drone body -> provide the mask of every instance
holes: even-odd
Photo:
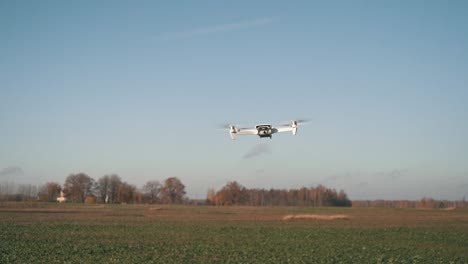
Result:
[[[298,127],[298,123],[305,122],[301,120],[293,120],[290,124],[278,126],[279,127],[274,127],[269,124],[259,124],[254,127],[256,128],[238,128],[234,125],[229,125],[229,131],[231,139],[234,140],[237,135],[257,135],[261,138],[269,137],[271,140],[272,134],[282,132],[286,132],[291,131],[293,135],[296,135]]]

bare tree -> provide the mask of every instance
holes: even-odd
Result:
[[[107,199],[109,198],[110,188],[111,183],[110,182],[110,177],[109,175],[105,175],[100,178],[99,178],[97,182],[97,186],[98,192],[100,196],[100,201],[106,203],[110,200]]]
[[[121,198],[122,190],[121,190],[123,186],[124,183],[119,176],[115,174],[110,174],[112,175],[105,175],[102,177],[98,179],[98,184],[97,184],[101,201],[107,203],[119,203],[123,202]]]
[[[161,189],[161,197],[163,201],[170,204],[175,203],[182,203],[184,197],[186,193],[185,191],[185,187],[180,180],[176,177],[170,177],[165,180],[163,185]]]
[[[159,199],[160,194],[162,186],[160,182],[158,181],[148,181],[143,187],[143,191],[149,196],[151,204],[152,203],[156,203]]]
[[[109,196],[109,202],[112,203],[117,203],[121,202],[118,195],[119,195],[122,184],[123,183],[121,179],[118,175],[114,174],[112,174],[111,176],[110,174],[109,188],[108,192]]]
[[[20,184],[18,187],[15,200],[18,201],[28,201],[34,199],[38,198],[37,197],[38,192],[37,191],[37,186],[29,184]]]
[[[0,184],[0,199],[3,201],[7,201],[11,199],[11,197],[15,191],[15,187],[16,188],[14,183],[7,182],[3,182],[5,183]]]

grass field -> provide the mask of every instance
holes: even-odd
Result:
[[[194,262],[243,263],[455,263],[468,263],[468,210],[361,209],[351,208],[260,207],[205,207],[138,205],[91,205],[20,203],[0,205],[0,263],[156,263],[190,263]]]

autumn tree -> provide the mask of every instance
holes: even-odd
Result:
[[[82,173],[76,174],[71,174],[67,177],[64,185],[64,189],[65,189],[72,202],[77,202],[84,203],[87,196],[89,195],[93,195],[94,185],[95,187],[95,181],[91,177],[86,174]]]
[[[42,201],[55,202],[60,193],[62,189],[61,185],[57,183],[53,182],[48,182],[40,187],[38,195],[39,197]]]
[[[337,196],[336,205],[337,206],[351,206],[352,204],[350,200],[349,201],[347,194],[343,191],[345,190],[340,190],[340,191]]]
[[[235,181],[231,181],[233,182],[229,182],[219,191],[216,193],[218,203],[222,203],[224,205],[242,205],[247,201],[248,201],[246,188],[241,185]]]
[[[338,194],[335,189],[331,189],[321,185],[309,188],[303,187],[299,189],[272,189],[268,190],[262,189],[247,189],[235,181],[233,182],[229,182],[216,193],[214,200],[214,205],[239,205],[262,206],[268,205],[271,206],[351,206],[351,203],[343,189]],[[207,199],[209,202],[213,200],[208,195]]]
[[[175,203],[182,203],[184,197],[186,193],[185,191],[185,187],[180,180],[176,177],[170,177],[170,178],[165,179],[164,184],[161,188],[161,199],[166,203],[172,204]]]
[[[125,182],[122,182],[119,187],[118,197],[117,201],[121,203],[135,203],[136,199],[136,186],[129,184]]]
[[[209,205],[215,205],[216,203],[215,204],[216,200],[215,202],[216,195],[215,190],[213,188],[209,188],[207,192],[206,204]]]

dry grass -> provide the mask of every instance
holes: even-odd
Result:
[[[148,208],[149,211],[153,211],[168,210],[166,208],[158,207],[152,207]]]
[[[450,211],[458,209],[455,207],[450,207],[442,209],[443,210]]]
[[[347,215],[328,215],[308,214],[299,214],[293,215],[295,214],[291,214],[283,217],[283,220],[287,221],[288,220],[308,219],[311,220],[350,220],[350,217]]]

